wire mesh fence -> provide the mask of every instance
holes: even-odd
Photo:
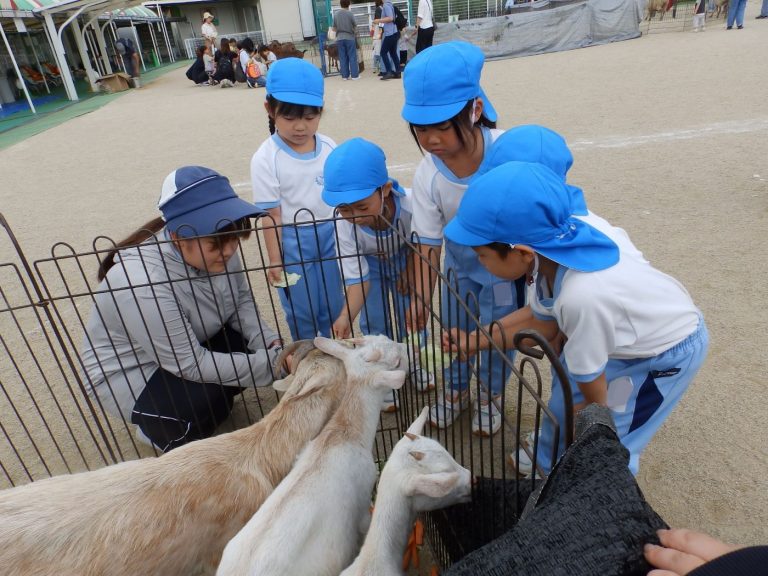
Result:
[[[472,393],[461,400],[466,411],[450,426],[426,430],[477,478],[472,504],[425,515],[429,542],[443,567],[512,527],[537,479],[520,480],[508,454],[524,449],[537,465],[538,429],[545,420],[570,443],[572,423],[559,424],[546,406],[549,364],[540,362],[545,353],[555,369],[562,369],[548,343],[536,334],[516,335],[518,359],[497,344],[471,361],[445,355],[440,345],[443,333],[460,326],[479,340],[501,332],[498,323],[480,323],[475,295],[461,293],[454,270],[440,270],[440,261],[401,228],[374,229],[366,220],[355,226],[338,217],[317,221],[309,215],[301,225],[277,224],[265,215],[239,233],[233,254],[224,256],[224,244],[211,237],[190,240],[185,250],[212,240],[221,252],[221,269],[204,271],[186,264],[179,243],[161,233],[150,235],[139,246],[121,248],[112,268],[100,282],[96,272],[117,244],[107,237],[96,238],[88,250],[78,250],[65,242],[54,245],[49,256],[28,264],[6,221],[0,216],[16,258],[0,266],[0,489],[52,476],[94,469],[118,462],[160,454],[140,431],[145,422],[135,414],[139,402],[157,408],[176,377],[183,385],[168,409],[202,437],[236,430],[257,421],[277,403],[267,351],[273,340],[332,334],[335,321],[359,305],[360,312],[349,326],[349,337],[376,332],[409,343],[410,377],[381,414],[373,457],[382,467],[393,445],[425,406],[435,406],[439,398],[455,389]],[[502,415],[501,428],[494,434],[472,425],[473,408],[480,397],[489,398]],[[281,263],[271,263],[266,238],[276,233],[297,238],[297,251],[281,253]],[[328,250],[319,231],[329,231],[336,247],[351,235],[367,235],[363,251]],[[406,322],[418,307],[423,311],[424,328],[409,336]],[[210,388],[191,415],[185,411],[201,381]],[[290,287],[274,288],[275,270],[280,270]],[[321,282],[307,280],[319,269]],[[533,431],[531,444],[523,439]]]

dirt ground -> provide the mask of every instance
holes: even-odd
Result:
[[[651,262],[684,283],[705,315],[711,334],[711,351],[702,373],[644,454],[638,481],[656,510],[672,525],[696,528],[737,543],[768,543],[768,427],[765,422],[768,333],[768,262],[762,244],[768,236],[768,81],[765,58],[768,48],[768,22],[754,20],[760,3],[749,2],[745,30],[726,31],[721,20],[702,33],[657,34],[626,42],[563,53],[487,63],[482,84],[500,114],[500,127],[539,122],[565,134],[576,156],[569,180],[583,188],[592,210],[626,229]],[[204,164],[227,174],[243,198],[250,198],[249,159],[268,132],[262,90],[193,87],[180,69],[95,111],[0,151],[0,206],[30,258],[44,257],[55,241],[64,240],[83,250],[98,233],[120,238],[154,216],[161,180],[174,168],[187,164]],[[403,96],[399,81],[380,82],[368,69],[359,83],[329,77],[321,130],[339,142],[354,136],[365,136],[385,148],[392,175],[409,185],[420,154],[399,114]],[[7,243],[1,242],[0,262],[10,258]]]

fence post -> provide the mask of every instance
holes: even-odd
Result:
[[[26,273],[26,278],[32,287],[39,306],[43,310],[69,368],[72,372],[87,408],[96,425],[99,435],[105,446],[113,463],[119,462],[88,394],[79,375],[78,369],[65,343],[58,326],[53,317],[50,310],[49,301],[45,298],[29,263],[20,245],[4,215],[0,212],[0,224],[5,230]]]

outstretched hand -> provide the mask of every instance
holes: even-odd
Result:
[[[457,328],[453,328],[448,330],[444,330],[441,335],[441,345],[444,352],[457,355],[462,360],[466,360],[468,357],[477,353],[477,340],[466,332]]]
[[[658,535],[662,545],[647,544],[644,549],[645,558],[655,569],[649,572],[648,576],[684,576],[707,562],[734,550],[739,547],[726,544],[705,534],[685,529],[672,529],[670,530],[659,530]]]

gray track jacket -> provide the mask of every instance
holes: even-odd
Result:
[[[86,329],[81,355],[84,364],[86,386],[108,411],[116,415],[122,414],[128,421],[136,399],[145,387],[147,379],[160,367],[191,382],[207,382],[240,387],[271,385],[270,355],[265,348],[279,337],[277,333],[264,323],[260,317],[238,255],[232,256],[227,266],[229,274],[211,276],[186,265],[174,245],[169,242],[157,243],[151,238],[139,247],[122,250],[100,286]],[[243,334],[251,354],[211,352],[199,344],[220,331],[225,324]],[[166,236],[162,230],[157,237],[162,240]]]

